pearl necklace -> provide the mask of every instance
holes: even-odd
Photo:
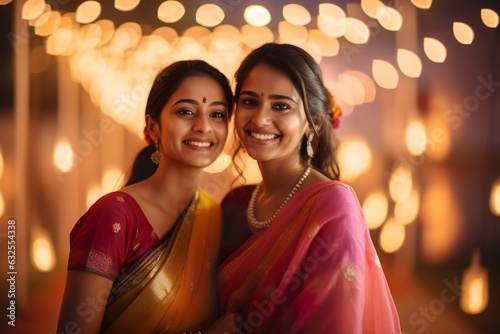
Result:
[[[312,168],[308,167],[290,192],[280,206],[272,216],[268,219],[264,221],[258,221],[255,217],[254,211],[256,199],[261,187],[262,183],[259,183],[253,192],[251,197],[247,211],[247,218],[250,223],[253,227],[257,229],[261,229],[268,228],[275,218],[279,212],[293,196],[299,189],[309,174],[311,169]]]

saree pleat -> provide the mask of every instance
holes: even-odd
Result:
[[[110,301],[104,315],[102,333],[175,333],[200,330],[211,323],[215,316],[216,302],[213,264],[216,260],[220,233],[220,210],[211,198],[200,189],[200,195],[195,198],[180,222],[175,225],[175,229],[168,239],[163,241],[153,250],[123,279],[113,287]]]

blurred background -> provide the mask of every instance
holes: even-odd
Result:
[[[230,77],[248,51],[268,41],[293,43],[309,51],[320,62],[326,83],[344,111],[337,134],[342,143],[340,154],[342,180],[352,185],[358,194],[399,312],[403,333],[500,333],[500,197],[500,51],[499,4],[498,0],[458,1],[407,0],[307,1],[254,1],[248,0],[185,1],[127,0],[99,1],[39,0],[17,1],[0,0],[0,272],[1,333],[54,333],[64,285],[69,244],[69,233],[77,220],[99,196],[116,188],[138,150],[145,145],[143,135],[145,102],[155,73],[175,60],[195,58],[205,59]],[[202,186],[220,201],[229,190],[235,175],[230,159],[233,137],[218,160],[204,171]],[[246,157],[246,178],[251,184],[261,180],[255,163]]]

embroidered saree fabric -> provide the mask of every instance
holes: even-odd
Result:
[[[201,330],[215,321],[217,314],[217,301],[215,279],[215,270],[220,239],[220,206],[206,193],[199,188],[197,195],[168,235],[159,240],[135,200],[125,192],[117,192],[107,195],[96,203],[77,224],[71,234],[71,249],[68,269],[82,269],[91,271],[114,280],[113,286],[108,300],[101,329],[102,333],[178,333]],[[87,223],[93,227],[92,233],[81,233]],[[99,259],[104,259],[105,263],[97,264],[96,258],[93,254],[99,254]],[[86,258],[80,254],[88,254]]]
[[[401,332],[397,312],[356,195],[350,187],[336,181],[326,181],[305,188],[296,194],[276,217],[270,227],[254,234],[219,267],[218,282],[222,312],[237,311],[244,313],[243,333],[377,333],[388,334]],[[225,224],[238,224],[242,230],[247,229],[243,210],[232,218],[225,215]],[[228,196],[240,199],[243,208],[247,206],[250,194],[248,189],[236,189]],[[223,245],[232,237],[225,234]],[[234,213],[235,207],[227,209]],[[233,192],[244,192],[244,196]],[[224,200],[223,206],[231,201]]]
[[[68,269],[83,269],[94,272],[102,276],[115,280],[120,278],[127,271],[150,249],[159,242],[159,239],[136,201],[128,193],[117,191],[103,196],[81,217],[73,228],[70,235],[70,252]]]

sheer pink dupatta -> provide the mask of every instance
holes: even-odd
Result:
[[[267,230],[256,233],[239,249],[221,265],[219,272],[219,286],[222,306],[225,311],[242,311],[246,316],[245,330],[253,329],[255,333],[382,333],[400,333],[399,321],[395,307],[357,199],[351,188],[335,181],[327,181],[305,188],[294,196]]]

